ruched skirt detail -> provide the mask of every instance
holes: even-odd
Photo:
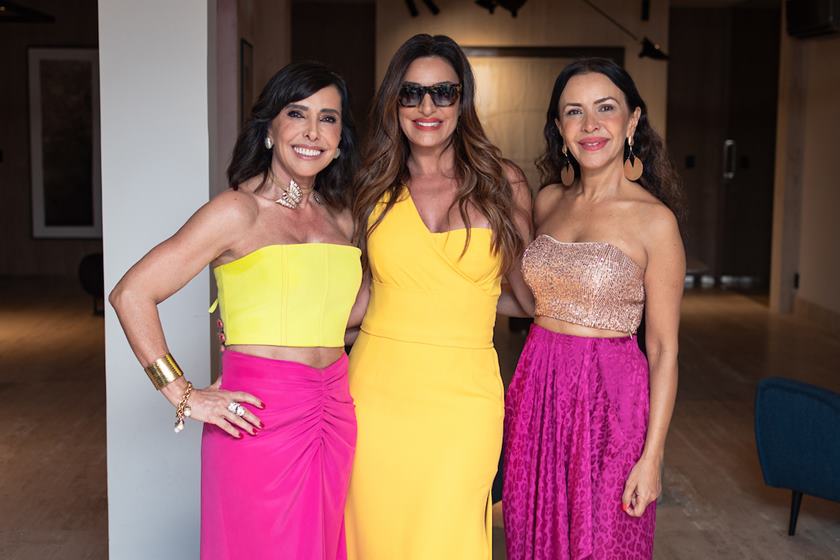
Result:
[[[344,510],[356,440],[356,422],[353,402],[349,393],[347,373],[348,360],[346,354],[326,368],[318,369],[294,362],[267,359],[227,350],[223,355],[222,389],[233,391],[246,391],[261,399],[265,406],[263,410],[251,409],[262,421],[264,428],[254,436],[244,433],[241,439],[234,438],[214,425],[205,424],[202,442],[201,560],[343,560],[346,556],[344,529]]]

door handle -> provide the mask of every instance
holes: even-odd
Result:
[[[723,178],[726,180],[731,180],[734,178],[736,169],[736,142],[732,139],[725,139],[723,146]]]

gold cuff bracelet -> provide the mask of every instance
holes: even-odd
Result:
[[[183,376],[183,373],[171,354],[168,353],[164,356],[157,359],[151,364],[144,369],[149,378],[158,391],[170,383]]]

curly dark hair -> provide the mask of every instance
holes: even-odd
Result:
[[[505,166],[519,170],[515,164],[503,158],[499,150],[487,137],[477,115],[475,105],[475,81],[468,59],[456,42],[446,35],[418,34],[407,40],[394,55],[376,95],[370,114],[369,136],[366,142],[363,163],[355,182],[355,198],[352,209],[359,244],[365,251],[367,238],[391,208],[410,178],[407,163],[411,148],[400,127],[398,116],[398,94],[406,71],[414,60],[424,57],[440,57],[454,69],[462,86],[458,126],[449,141],[454,150],[455,170],[458,186],[456,202],[468,232],[464,252],[470,241],[470,221],[467,208],[470,203],[488,219],[493,233],[493,250],[501,256],[503,270],[507,271],[521,254],[525,244],[514,223],[515,205],[512,186],[505,173]],[[384,210],[371,225],[368,220],[376,205],[386,193],[390,194]]]
[[[235,190],[244,182],[253,177],[262,175],[261,187],[267,181],[273,153],[265,148],[264,142],[270,123],[289,104],[309,97],[323,88],[330,86],[336,87],[341,97],[341,115],[342,129],[339,145],[341,156],[333,161],[316,176],[314,187],[330,207],[343,209],[349,206],[351,195],[350,184],[359,164],[357,143],[348,90],[343,78],[339,75],[320,63],[306,61],[289,64],[276,73],[265,85],[238,137],[233,152],[232,160],[227,170],[229,185]]]
[[[644,163],[644,173],[637,182],[668,207],[682,224],[685,218],[684,199],[680,180],[668,155],[660,135],[650,126],[646,105],[630,75],[620,66],[611,60],[602,58],[584,58],[567,65],[556,78],[546,115],[544,134],[546,141],[546,151],[535,161],[540,173],[541,187],[560,183],[560,172],[567,160],[562,154],[563,139],[556,125],[559,114],[559,99],[569,80],[578,74],[599,73],[607,77],[624,93],[627,104],[631,111],[638,107],[642,112],[634,135],[633,152]],[[574,168],[576,177],[580,177],[580,166],[569,151],[568,158]],[[628,157],[629,149],[626,142],[624,157]]]

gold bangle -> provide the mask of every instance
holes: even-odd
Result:
[[[164,356],[157,359],[151,364],[144,369],[149,378],[158,391],[170,383],[183,376],[183,373],[171,354],[168,353]]]

